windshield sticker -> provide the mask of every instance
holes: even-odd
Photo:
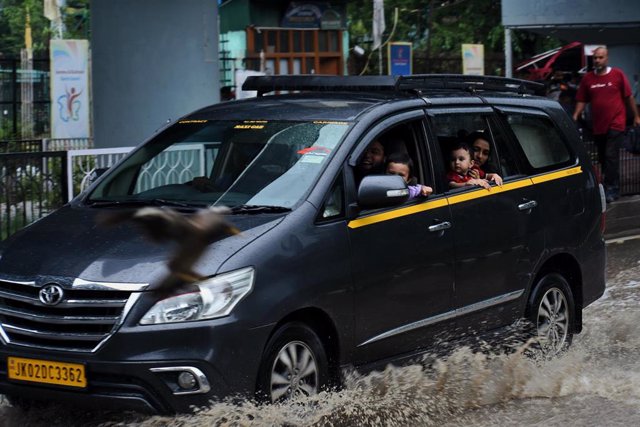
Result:
[[[320,146],[312,146],[297,151],[297,154],[301,154],[302,155],[307,154],[313,152],[317,155],[321,155],[330,154],[331,150],[328,148]]]
[[[207,120],[181,120],[177,123],[184,124],[197,124],[206,123],[209,121]]]
[[[346,125],[350,124],[348,122],[336,121],[313,121],[313,124],[318,124],[325,125],[329,124],[338,125]]]
[[[234,129],[264,129],[264,124],[268,123],[268,121],[264,120],[244,120],[242,123],[234,126]]]
[[[264,127],[264,125],[252,124],[239,124],[234,126],[234,129],[263,129]]]
[[[318,155],[314,153],[312,154],[306,154],[301,157],[300,162],[303,163],[309,163],[318,164],[323,162],[323,161],[326,157],[326,155]]]

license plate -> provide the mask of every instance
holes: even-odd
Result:
[[[85,366],[81,364],[58,362],[43,360],[12,357],[8,357],[7,362],[9,379],[15,380],[58,385],[81,388],[85,388],[87,384],[85,373]]]

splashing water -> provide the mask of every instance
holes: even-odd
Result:
[[[252,401],[219,403],[190,415],[166,417],[106,412],[100,414],[71,412],[67,409],[49,407],[24,413],[0,402],[0,424],[7,426],[74,425],[110,427],[132,425],[150,427],[282,425],[293,426],[384,426],[531,425],[631,425],[640,423],[640,360],[640,346],[640,266],[623,271],[609,282],[605,296],[584,311],[584,331],[575,338],[571,349],[559,357],[549,360],[539,360],[525,356],[523,350],[506,353],[479,352],[463,346],[445,357],[430,359],[430,363],[399,367],[388,366],[385,370],[362,376],[354,372],[345,374],[344,389],[334,392],[324,392],[312,397],[282,404],[260,405]]]

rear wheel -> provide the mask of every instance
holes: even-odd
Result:
[[[554,356],[567,349],[571,343],[574,331],[575,307],[572,293],[568,283],[562,275],[555,273],[551,273],[544,276],[537,284],[534,299],[530,302],[528,311],[530,320],[535,328],[534,334],[538,341],[539,348],[545,356]]]
[[[314,395],[327,386],[329,377],[327,357],[321,341],[313,330],[304,324],[297,322],[293,322],[285,325],[278,329],[266,346],[259,374],[258,385],[258,397],[272,403],[286,400],[297,397]]]

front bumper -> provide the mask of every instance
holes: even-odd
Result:
[[[50,400],[110,408],[127,409],[155,413],[187,412],[227,397],[253,396],[262,352],[271,328],[265,327],[252,329],[242,327],[230,318],[213,321],[131,328],[123,328],[111,337],[96,354],[47,351],[5,344],[0,345],[0,394],[23,397],[36,400]],[[88,384],[86,389],[74,389],[67,387],[35,383],[16,382],[8,379],[7,356],[84,364]],[[184,369],[174,370],[178,367],[188,368],[203,375],[209,387],[202,387],[202,380],[192,389],[181,389],[177,384],[177,377]]]

